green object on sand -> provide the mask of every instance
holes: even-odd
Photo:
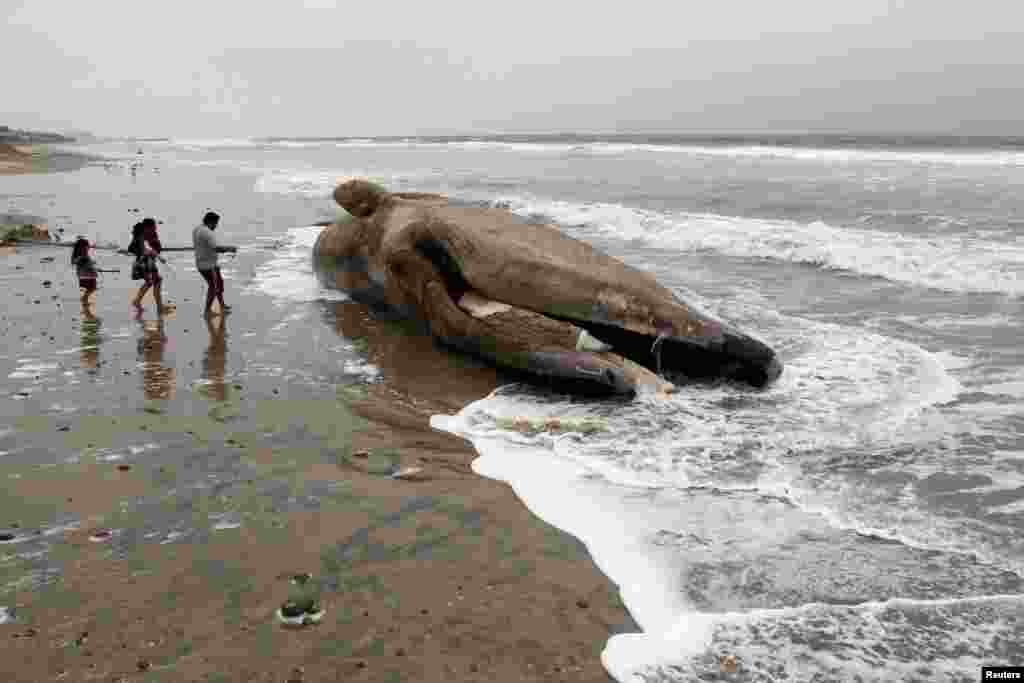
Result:
[[[530,435],[535,435],[543,432],[554,433],[572,433],[589,434],[607,431],[607,426],[601,421],[594,419],[569,420],[556,418],[532,419],[518,417],[516,418],[495,418],[496,425],[503,429]]]
[[[32,225],[6,225],[0,226],[0,241],[25,241],[40,242],[34,238],[36,228]]]

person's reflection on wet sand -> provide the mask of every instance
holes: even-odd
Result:
[[[101,326],[101,319],[95,316],[91,302],[83,302],[81,314],[80,337],[80,362],[82,369],[92,376],[98,373],[101,338],[100,332]]]
[[[210,335],[209,344],[203,356],[201,377],[204,381],[199,388],[200,392],[209,399],[217,401],[226,401],[228,396],[227,387],[225,381],[227,351],[226,336],[226,317],[222,316],[206,317],[206,324]]]
[[[138,359],[142,366],[142,380],[144,397],[148,400],[160,399],[165,400],[173,398],[175,385],[175,369],[164,365],[164,354],[168,340],[165,331],[163,319],[151,320],[143,320],[140,313],[135,316],[140,325],[142,332],[137,345]]]

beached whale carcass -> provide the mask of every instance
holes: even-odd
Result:
[[[626,393],[645,387],[665,392],[672,387],[655,373],[670,379],[723,377],[761,387],[778,377],[782,367],[774,351],[765,344],[687,305],[653,278],[550,226],[529,222],[503,209],[452,204],[443,196],[414,193],[391,193],[363,179],[339,184],[333,196],[348,215],[323,229],[314,247],[314,260],[324,282],[347,291],[354,299],[424,321],[433,336],[446,345],[486,358],[498,365],[589,389]]]

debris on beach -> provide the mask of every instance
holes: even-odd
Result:
[[[33,241],[50,242],[51,236],[46,227],[33,224],[9,225],[5,219],[0,226],[0,242]]]
[[[302,627],[319,623],[325,614],[325,609],[315,600],[310,598],[287,600],[276,612],[276,617],[283,626]]]
[[[513,418],[496,418],[495,423],[499,428],[532,436],[543,432],[556,433],[572,433],[589,434],[607,431],[607,426],[601,421],[590,418],[574,420],[556,418],[536,419],[531,419],[523,417]]]
[[[215,523],[212,527],[212,531],[220,531],[236,529],[242,527],[242,522],[233,520],[225,520],[223,519]]]
[[[424,469],[425,468],[414,466],[408,466],[395,471],[391,476],[391,478],[405,480],[424,480],[429,478]]]
[[[96,543],[104,543],[110,541],[113,535],[112,531],[105,529],[96,529],[91,532],[89,536],[89,541]]]

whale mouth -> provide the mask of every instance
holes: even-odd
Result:
[[[585,330],[597,340],[610,347],[610,351],[638,364],[670,381],[728,379],[761,388],[772,382],[781,374],[782,366],[772,349],[760,341],[719,324],[720,334],[713,338],[682,338],[670,336],[656,336],[629,330],[611,323],[585,319],[560,317],[534,309],[533,313],[574,325]],[[414,246],[418,254],[430,262],[443,284],[446,295],[455,306],[469,293],[480,294],[465,277],[443,243],[434,239],[419,239]],[[618,386],[622,380],[602,373],[598,380],[603,385]]]
[[[655,372],[671,381],[729,379],[761,388],[778,378],[782,371],[782,365],[772,349],[758,340],[740,333],[724,330],[720,339],[696,339],[647,335],[604,322],[566,318],[565,320],[585,329],[596,338],[612,347],[615,352]]]

